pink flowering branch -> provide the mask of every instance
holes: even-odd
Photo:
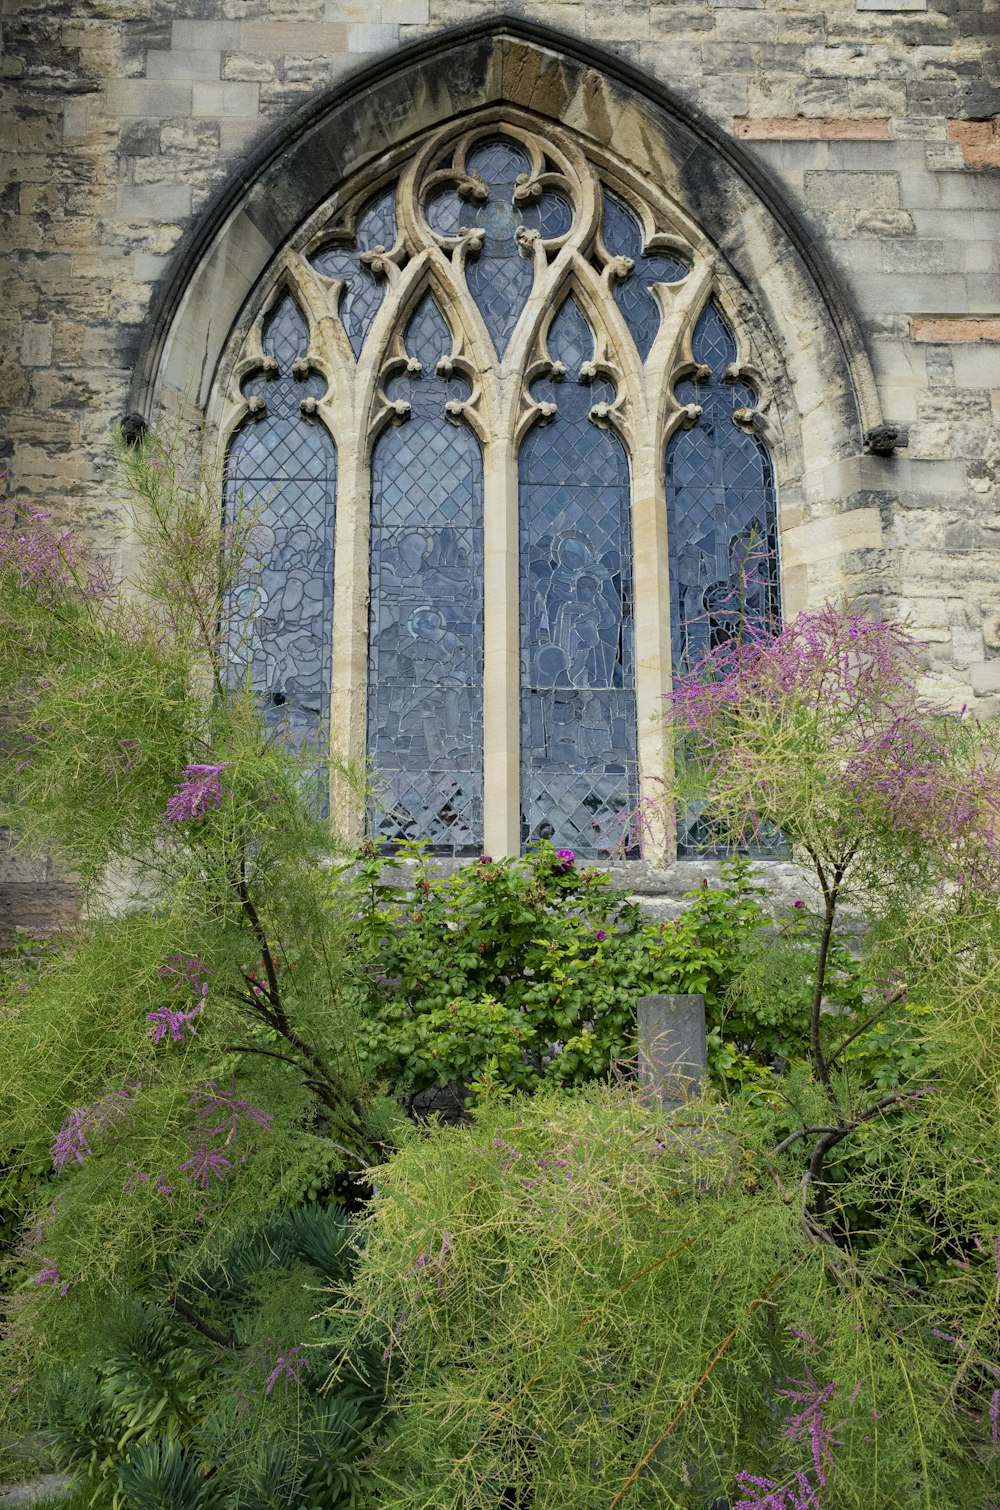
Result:
[[[173,824],[198,820],[207,815],[209,811],[221,807],[225,792],[221,784],[221,774],[232,762],[224,762],[217,764],[190,764],[185,768],[184,779],[179,783],[173,796],[169,798],[163,817],[164,824]]]

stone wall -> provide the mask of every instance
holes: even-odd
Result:
[[[867,340],[885,419],[908,431],[908,445],[889,456],[861,453],[835,460],[802,499],[800,521],[786,519],[783,568],[792,604],[809,567],[809,595],[845,589],[910,619],[927,645],[929,673],[955,702],[1000,712],[1000,105],[997,0],[572,0],[500,5],[483,0],[3,0],[5,273],[3,285],[0,402],[8,430],[0,444],[16,495],[47,506],[111,551],[120,545],[119,516],[109,478],[108,427],[126,407],[144,328],[176,248],[223,185],[245,171],[255,147],[312,97],[408,44],[502,11],[552,27],[625,60],[705,113],[770,171],[848,287]],[[816,373],[818,394],[801,394],[803,415],[822,394],[823,373]]]

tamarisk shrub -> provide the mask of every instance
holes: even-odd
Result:
[[[220,529],[217,479],[184,476],[175,455],[150,441],[140,452],[121,453],[124,501],[142,555],[120,580],[71,535],[17,505],[0,516],[0,698],[15,714],[0,757],[0,804],[27,844],[50,846],[81,880],[84,916],[29,972],[6,972],[0,984],[4,1045],[0,1074],[0,1155],[5,1213],[15,1190],[23,1223],[7,1257],[7,1289],[13,1293],[4,1347],[12,1410],[30,1411],[39,1369],[80,1360],[101,1319],[128,1297],[168,1312],[171,1328],[225,1349],[227,1331],[202,1314],[188,1283],[208,1252],[259,1228],[307,1198],[358,1198],[389,1113],[374,1099],[356,1050],[352,918],[327,859],[338,843],[310,796],[325,758],[317,748],[293,751],[267,727],[251,687],[234,681],[217,639],[222,606],[245,575],[254,517],[241,509]],[[275,1358],[306,1342],[307,1319],[302,1333],[280,1336]]]
[[[369,1212],[356,1276],[327,1320],[349,1356],[364,1342],[395,1368],[386,1424],[360,1504],[405,1510],[499,1510],[522,1503],[538,1510],[698,1510],[727,1504],[740,1510],[857,1510],[870,1506],[987,1510],[995,1491],[998,1456],[992,1428],[997,1274],[991,1245],[948,1283],[910,1284],[889,1231],[907,1201],[898,1193],[880,1239],[863,1258],[821,1239],[802,1220],[796,1191],[761,1122],[746,1104],[705,1101],[670,1111],[648,1104],[630,1087],[597,1084],[571,1091],[542,1087],[531,1097],[479,1102],[469,1126],[431,1129],[379,1171],[380,1199]],[[971,1234],[996,1215],[962,1211]]]

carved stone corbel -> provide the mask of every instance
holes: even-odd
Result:
[[[486,203],[489,198],[489,187],[479,173],[471,173],[459,178],[454,185],[459,197],[465,201],[473,203]]]
[[[384,278],[392,288],[398,281],[407,258],[407,249],[404,239],[399,236],[391,249],[380,244],[359,254],[359,262],[377,278]]]

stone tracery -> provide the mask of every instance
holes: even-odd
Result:
[[[586,855],[608,852],[646,777],[663,769],[662,733],[649,721],[670,678],[668,553],[662,465],[671,435],[701,419],[700,386],[709,371],[692,353],[692,333],[702,312],[713,307],[726,330],[714,250],[666,197],[650,189],[639,195],[626,170],[586,157],[571,133],[546,126],[544,141],[518,112],[485,112],[480,121],[433,132],[381,182],[348,186],[284,255],[279,274],[309,321],[309,343],[293,370],[309,387],[302,408],[330,432],[340,459],[332,687],[334,749],[354,761],[366,752],[387,783],[372,820],[382,838],[423,837],[445,852],[514,851],[523,840],[546,835]],[[234,458],[256,423],[252,404],[234,390],[228,424]],[[235,370],[245,379],[261,346],[252,330]],[[574,540],[598,541],[585,561],[567,565]],[[746,427],[754,392],[742,388],[735,423]],[[535,576],[563,598],[552,612]],[[684,531],[674,498],[672,529]],[[586,468],[604,483],[587,487]]]

